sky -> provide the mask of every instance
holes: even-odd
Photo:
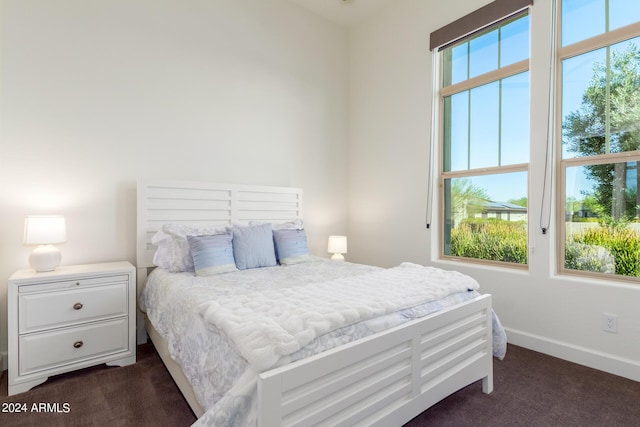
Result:
[[[528,162],[529,113],[529,88],[527,72],[502,80],[502,88],[497,82],[451,96],[451,114],[453,121],[451,128],[451,149],[453,153],[450,170],[462,170]],[[500,57],[500,67],[522,60],[523,45],[527,45],[529,18],[525,17],[505,26],[501,36],[501,47],[498,53],[497,32],[486,34],[470,42],[469,52],[464,45],[453,49],[452,58],[451,81],[455,83],[497,68]],[[609,4],[609,31],[640,20],[640,0],[562,0],[563,24],[561,38],[563,46],[603,33],[607,29],[605,3]],[[563,61],[562,68],[562,117],[579,109],[584,91],[593,76],[593,61],[605,62],[606,54],[604,48]],[[506,201],[527,196],[527,172],[481,176],[471,178],[474,184],[487,190],[492,200]],[[589,191],[592,187],[583,174],[583,168],[572,168],[567,175],[567,196],[581,199],[584,191]],[[563,158],[575,157],[575,153],[570,153],[563,149]],[[623,50],[628,42],[623,42],[613,48]],[[497,119],[502,111],[501,125]],[[639,38],[632,41],[640,45]]]

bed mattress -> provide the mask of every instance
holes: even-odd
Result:
[[[290,265],[246,270],[206,277],[197,277],[190,273],[171,273],[158,268],[150,274],[139,302],[141,308],[155,328],[167,343],[170,356],[179,364],[190,383],[199,402],[206,412],[196,424],[205,425],[244,425],[253,423],[255,415],[254,401],[257,372],[240,353],[227,334],[205,320],[201,314],[203,301],[228,301],[229,297],[238,294],[246,294],[266,289],[284,289],[310,284],[320,284],[351,277],[363,276],[385,270],[377,267],[348,263],[339,263],[321,258],[314,258],[312,262]],[[479,295],[477,290],[452,293],[444,298],[428,301],[387,314],[350,324],[331,331],[318,337],[298,350],[280,359],[277,366],[307,357],[460,303],[474,299]],[[506,350],[506,335],[495,314],[493,315],[494,355],[503,358]]]

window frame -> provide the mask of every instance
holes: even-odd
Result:
[[[565,215],[566,207],[566,178],[568,169],[574,167],[631,162],[640,160],[640,150],[602,154],[585,157],[575,157],[563,159],[562,154],[563,144],[563,113],[562,109],[563,91],[563,61],[584,54],[635,38],[640,37],[640,22],[635,23],[609,31],[571,44],[566,46],[562,46],[562,0],[556,3],[555,13],[557,18],[555,31],[556,35],[555,44],[556,48],[555,91],[555,103],[555,130],[554,135],[556,160],[555,165],[556,185],[556,206],[555,211],[557,231],[556,248],[556,270],[558,274],[563,276],[586,277],[600,280],[604,279],[617,282],[640,283],[640,277],[589,271],[569,269],[565,267],[566,259],[566,240],[567,236]]]
[[[465,257],[445,254],[445,230],[446,226],[445,181],[450,179],[482,176],[496,174],[504,174],[516,172],[527,172],[527,184],[530,176],[530,161],[526,163],[512,164],[505,166],[494,166],[452,171],[444,171],[445,143],[444,139],[445,125],[445,98],[469,90],[491,83],[497,82],[525,72],[530,72],[530,55],[525,59],[448,86],[444,87],[444,77],[442,71],[444,63],[443,47],[438,53],[438,60],[439,76],[437,80],[438,88],[437,98],[439,115],[438,130],[438,186],[439,190],[438,204],[439,218],[440,216],[438,235],[439,243],[439,259],[444,260],[478,264],[488,266],[495,266],[521,270],[529,270],[529,244],[527,244],[527,264],[511,262]],[[531,16],[528,6],[490,25],[479,29],[468,36],[446,45],[445,48],[462,42],[478,35],[482,35],[507,22],[513,21],[527,15]],[[527,219],[527,241],[530,235],[529,219]],[[530,199],[530,185],[527,185],[527,198]],[[527,136],[529,140],[529,148],[531,143],[530,132]],[[527,218],[529,218],[529,208],[527,208]],[[529,27],[529,38],[531,35],[531,27]]]

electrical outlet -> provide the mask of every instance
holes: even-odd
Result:
[[[608,313],[603,313],[602,316],[602,327],[603,331],[615,333],[617,333],[618,319],[617,315]]]

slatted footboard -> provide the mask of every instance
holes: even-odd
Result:
[[[483,295],[475,300],[447,309],[383,332],[280,368],[271,370],[260,375],[258,382],[258,411],[259,425],[264,427],[326,425],[334,426],[373,425],[388,426],[404,424],[429,407],[458,390],[481,379],[484,393],[490,393],[493,387],[492,330],[491,296]]]

